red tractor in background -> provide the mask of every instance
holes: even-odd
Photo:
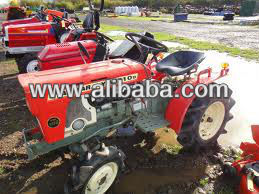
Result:
[[[52,21],[53,19],[54,18],[50,15],[55,15],[59,17],[64,17],[64,15],[65,13],[59,11],[47,9],[45,11],[43,5],[36,13],[36,14],[30,17],[26,18],[25,17],[23,18],[9,20],[2,23],[2,31],[1,36],[4,36],[5,34],[5,28],[10,25],[27,24],[40,22],[45,21]]]
[[[240,148],[243,152],[240,160],[236,161],[230,165],[228,164],[224,165],[224,170],[225,174],[232,177],[236,177],[236,176],[240,177],[240,179],[239,194],[258,194],[259,192],[259,125],[254,125],[251,127],[252,131],[253,138],[255,142],[256,143],[252,143],[244,142],[246,143],[241,143]]]
[[[88,53],[88,57],[84,56],[85,62],[90,63],[111,59],[122,57],[129,58],[134,60],[138,60],[140,55],[139,51],[135,45],[135,44],[127,40],[125,40],[115,47],[112,47],[112,45],[108,45],[108,42],[113,42],[113,40],[103,34],[98,32],[91,33],[93,34],[87,33],[88,37],[87,40],[77,41],[73,42],[69,42],[58,44],[47,45],[38,55],[38,68],[34,71],[42,71],[70,66],[83,65],[84,61],[81,55],[78,46],[79,41],[85,48]],[[146,32],[141,34],[154,40],[154,36],[150,32]],[[95,41],[89,41],[91,34],[97,40]],[[145,44],[145,39],[139,39],[138,41]],[[145,63],[146,57],[144,60],[139,62]]]
[[[42,50],[46,45],[87,39],[96,40],[96,31],[100,28],[99,12],[103,10],[104,0],[102,0],[100,11],[92,8],[90,13],[87,15],[83,24],[83,28],[79,28],[70,20],[51,14],[50,14],[53,18],[52,22],[41,21],[41,22],[26,24],[12,25],[5,27],[4,32],[4,36],[2,40],[2,43],[7,55],[15,58],[17,63],[18,68],[20,73],[24,73],[33,71],[37,66],[37,56],[38,52]],[[89,0],[89,5],[91,5],[91,1]]]
[[[0,8],[0,17],[2,21],[20,19],[22,19],[26,17],[26,14],[23,8],[16,6],[8,6],[10,7]]]
[[[178,140],[184,147],[206,147],[215,145],[219,136],[225,132],[226,123],[232,118],[230,111],[236,102],[231,98],[232,91],[230,89],[228,98],[220,97],[210,97],[206,95],[202,98],[194,95],[188,99],[182,95],[182,87],[188,83],[194,86],[201,83],[207,85],[213,84],[218,79],[227,75],[229,71],[228,67],[224,66],[217,76],[210,68],[197,72],[200,64],[205,58],[204,53],[189,51],[180,51],[170,54],[161,60],[159,56],[164,52],[168,52],[168,47],[150,37],[134,33],[126,33],[126,39],[135,45],[139,52],[132,50],[132,57],[138,56],[137,60],[124,57],[120,57],[94,63],[87,64],[86,60],[93,57],[86,48],[91,47],[92,41],[87,42],[84,46],[80,41],[78,45],[85,65],[76,66],[26,74],[22,74],[18,76],[19,81],[24,90],[27,105],[32,115],[36,117],[38,122],[38,127],[31,129],[24,129],[23,134],[27,152],[30,159],[60,148],[67,148],[78,157],[78,163],[73,165],[68,182],[65,186],[65,194],[77,191],[89,194],[104,194],[113,183],[120,171],[124,169],[125,154],[119,149],[113,146],[104,146],[103,139],[121,134],[120,130],[127,129],[138,130],[145,135],[153,133],[156,129],[167,127],[175,131],[178,135]],[[105,83],[109,80],[120,80],[124,83],[134,88],[137,84],[142,84],[145,89],[148,80],[153,84],[160,84],[165,83],[174,85],[172,93],[180,98],[157,96],[153,98],[131,96],[125,97],[91,98],[92,86],[98,83]],[[63,97],[51,98],[48,89],[41,98],[33,96],[30,90],[31,86],[42,86],[46,84],[56,85],[69,84],[83,84],[82,97],[76,98]],[[156,91],[151,90],[152,95]]]

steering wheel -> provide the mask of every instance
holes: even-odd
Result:
[[[63,20],[69,22],[67,23],[71,23],[68,19],[64,18],[62,18],[53,14],[50,14],[53,18],[55,21],[60,22]]]
[[[135,33],[127,33],[125,36],[127,40],[134,43],[137,47],[140,52],[142,57],[144,57],[144,52],[142,47],[144,47],[148,49],[148,51],[159,52],[167,52],[169,50],[168,47],[161,43],[149,37]],[[149,42],[151,44],[149,45],[145,44],[147,43],[140,43],[139,40],[145,40],[145,42]],[[136,39],[137,37],[138,39],[138,40]],[[152,45],[154,46],[149,46]]]
[[[36,11],[38,16],[41,20],[45,20],[47,15],[44,11],[44,9],[42,8]]]
[[[94,33],[98,34],[96,35],[102,38],[107,41],[114,42],[114,40],[105,35],[104,34],[97,31]]]

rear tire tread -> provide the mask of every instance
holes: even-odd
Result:
[[[225,127],[227,122],[234,118],[233,117],[233,116],[230,112],[231,108],[235,105],[235,102],[231,97],[227,98],[210,98],[204,97],[206,98],[195,98],[193,102],[189,108],[186,114],[185,118],[183,122],[181,131],[177,139],[178,139],[179,143],[183,145],[184,147],[188,148],[203,147],[211,145],[217,145],[217,140],[220,135],[226,133]],[[218,100],[223,102],[225,106],[225,117],[220,129],[218,130],[217,134],[206,143],[202,141],[201,141],[197,134],[198,132],[199,122],[202,116],[202,115],[210,103],[211,103]],[[231,92],[228,94],[232,94],[232,90]]]
[[[31,53],[29,54],[25,54],[23,57],[16,61],[17,62],[17,66],[19,71],[19,73],[27,73],[27,66],[30,61],[37,59],[37,53]]]

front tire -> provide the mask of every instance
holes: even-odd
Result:
[[[37,56],[37,54],[27,54],[25,55],[17,61],[17,65],[18,67],[19,73],[28,73],[35,72],[39,71],[39,66]]]
[[[65,193],[70,193],[75,192],[83,194],[103,194],[109,189],[116,179],[120,173],[125,167],[124,163],[125,157],[124,153],[120,150],[112,146],[108,147],[105,147],[105,150],[99,154],[98,152],[94,153],[90,160],[87,160],[76,166],[73,166],[71,174],[71,177],[68,182],[65,186]]]
[[[86,181],[84,188],[83,188],[81,193],[84,194],[96,194],[96,193],[100,194],[104,194],[111,186],[115,180],[119,172],[119,165],[118,161],[109,161],[111,162],[106,162],[102,164],[94,170],[91,176],[89,176],[89,180]]]
[[[196,97],[191,105],[188,110],[185,116],[180,134],[178,136],[178,141],[185,147],[189,148],[202,147],[206,147],[216,145],[218,139],[220,135],[226,133],[225,128],[227,122],[231,120],[233,117],[230,112],[231,108],[234,106],[235,102],[232,98],[208,98],[210,97],[200,98]]]

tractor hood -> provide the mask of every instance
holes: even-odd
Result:
[[[60,68],[68,66],[73,66],[81,64],[85,63],[84,62],[80,54],[80,51],[78,46],[78,42],[64,42],[66,43],[58,44],[54,44],[45,46],[43,50],[38,54],[39,66],[41,71],[52,69]],[[91,63],[93,60],[96,54],[97,43],[94,41],[90,40],[86,40],[84,41],[80,41],[80,42],[85,48],[88,51],[89,57],[84,56],[86,63]]]
[[[5,33],[9,33],[5,36],[7,37],[5,41],[8,41],[8,48],[9,53],[13,54],[17,54],[31,52],[39,52],[45,45],[52,44],[57,42],[55,33],[51,23],[49,22],[36,22],[38,23],[24,24],[10,25],[6,28]]]
[[[36,17],[31,17],[33,18],[19,19],[7,21],[4,21],[2,24],[2,33],[5,34],[5,30],[6,26],[14,25],[23,24],[29,24],[39,22],[41,21]]]
[[[33,17],[31,18],[19,19],[7,21],[3,22],[2,25],[3,28],[10,25],[24,24],[28,24],[37,22],[41,22],[40,21],[37,17]]]
[[[114,59],[116,60],[111,60],[71,67],[56,69],[33,73],[23,74],[18,76],[19,81],[23,88],[25,93],[26,101],[28,107],[30,111],[37,119],[44,135],[44,139],[49,143],[53,143],[64,138],[64,132],[66,120],[66,116],[67,108],[72,99],[66,97],[60,98],[49,98],[48,92],[45,93],[44,98],[32,98],[31,93],[29,88],[29,84],[38,84],[42,85],[47,83],[52,84],[64,84],[81,83],[85,85],[85,90],[86,94],[91,92],[91,86],[95,83],[103,82],[108,79],[120,79],[125,83],[132,84],[140,82],[146,79],[146,72],[143,65],[135,61],[128,59]],[[59,127],[51,128],[48,124],[49,118],[57,117],[60,121]],[[52,136],[54,132],[55,136]]]
[[[9,25],[8,28],[8,33],[11,34],[28,33],[42,33],[46,32],[46,30],[43,32],[44,29],[46,29],[46,26],[51,26],[51,23],[49,22],[36,22],[38,23],[21,24]],[[39,31],[40,30],[42,31]]]
[[[139,82],[146,78],[146,74],[143,65],[135,61],[128,59],[112,59],[114,60],[109,60],[95,63],[79,65],[75,66],[49,70],[32,73],[24,74],[19,75],[18,78],[20,83],[24,89],[25,93],[30,93],[29,88],[29,84],[44,84],[48,83],[53,84],[62,84],[67,83],[65,84],[81,83],[88,84],[93,83],[97,81],[110,79],[114,79],[134,74],[137,74],[137,78],[133,81]]]
[[[24,90],[29,107],[34,106],[38,108],[36,102],[47,103],[48,99],[48,94],[46,93],[44,98],[32,98],[31,93],[29,87],[29,83],[34,85],[39,84],[43,87],[43,84],[78,84],[82,83],[86,85],[97,83],[110,79],[116,79],[129,76],[129,79],[124,79],[129,81],[129,83],[135,83],[140,82],[146,78],[146,73],[143,65],[135,61],[128,59],[116,59],[94,63],[62,68],[25,74],[22,74],[18,76],[19,81]],[[33,114],[37,115],[38,110],[30,110]],[[58,101],[62,99],[55,99],[56,100]],[[134,77],[134,79],[131,78]],[[87,92],[90,93],[90,91]]]

